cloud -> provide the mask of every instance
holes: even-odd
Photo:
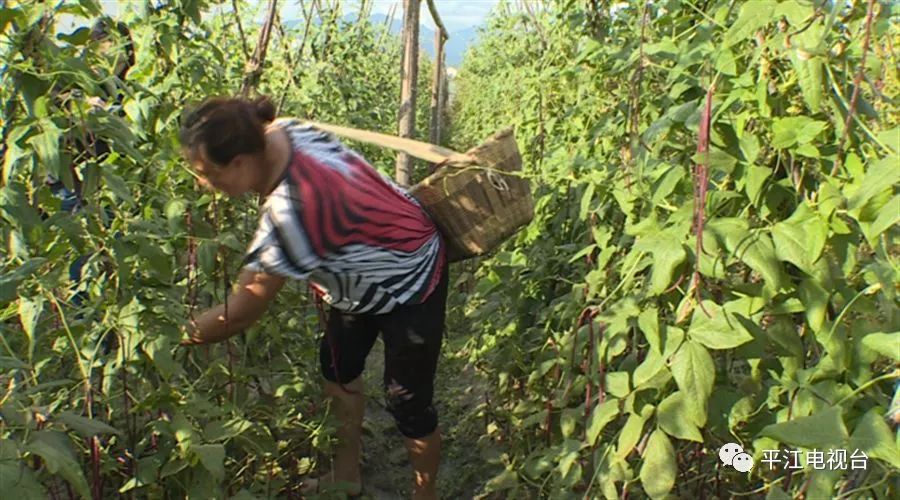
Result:
[[[448,30],[452,32],[482,24],[490,12],[500,0],[435,0],[435,5],[442,21]],[[402,0],[373,0],[372,5],[372,13],[388,15],[393,6],[395,10],[395,19],[402,20]],[[434,29],[434,24],[425,1],[422,0],[420,18],[421,22],[430,28]],[[358,3],[352,2],[350,10],[358,9]]]

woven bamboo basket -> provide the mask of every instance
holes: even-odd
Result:
[[[512,128],[508,128],[497,133],[482,144],[464,153],[472,162],[448,161],[428,177],[413,187],[410,192],[424,207],[431,216],[442,233],[448,246],[448,258],[453,262],[485,254],[494,249],[534,218],[534,204],[529,181],[522,175],[522,162]]]

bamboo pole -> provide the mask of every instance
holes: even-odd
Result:
[[[299,86],[299,80],[296,73],[297,67],[302,64],[304,51],[306,47],[308,39],[315,6],[316,5],[310,2],[308,11],[304,10],[305,25],[300,47],[297,53],[296,58],[293,62],[289,55],[290,47],[286,40],[285,47],[286,55],[289,66],[290,77],[285,83],[280,96],[277,107],[277,114],[280,114],[284,106],[291,84]]]
[[[399,136],[406,138],[414,138],[415,130],[415,104],[417,96],[416,84],[418,73],[418,48],[420,0],[404,0],[404,14],[403,37],[404,48],[401,72],[401,90],[399,116]],[[411,185],[412,159],[404,153],[400,153],[397,158],[395,179],[402,187]]]
[[[277,0],[269,0],[266,19],[265,23],[261,31],[256,48],[252,57],[247,66],[242,84],[240,93],[242,97],[247,97],[256,86],[262,73],[271,32],[274,24],[275,15],[277,11]]]
[[[441,97],[441,89],[446,76],[443,68],[444,52],[444,45],[448,37],[448,33],[442,22],[433,0],[427,0],[428,7],[433,20],[437,28],[435,35],[435,59],[432,84],[430,116],[431,116],[429,139],[432,144],[440,144],[440,132],[441,118],[443,114],[443,109]]]
[[[449,34],[447,30],[443,24],[435,5],[434,0],[427,0],[428,7],[433,20],[437,28],[439,33],[443,33],[444,38],[445,42]]]
[[[240,13],[238,4],[238,0],[232,0],[233,12],[235,20],[238,30],[240,37],[241,45],[245,60],[249,60],[250,56],[246,37],[242,26]]]

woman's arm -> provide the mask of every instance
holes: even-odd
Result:
[[[222,341],[240,332],[254,323],[261,317],[270,302],[284,284],[285,278],[279,276],[263,273],[257,273],[245,270],[241,272],[237,287],[228,297],[228,316],[226,321],[224,304],[212,308],[201,314],[189,328],[188,333],[190,338],[182,342],[182,345],[204,344]]]

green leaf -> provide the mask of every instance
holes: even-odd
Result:
[[[737,347],[753,340],[752,336],[737,322],[735,318],[729,315],[729,311],[710,300],[704,300],[701,307],[695,307],[688,334],[690,338],[712,349],[729,349]]]
[[[840,407],[832,407],[816,413],[810,416],[796,418],[785,422],[767,425],[760,432],[761,436],[772,438],[783,444],[806,448],[824,448],[841,446],[846,442],[848,435],[842,419],[842,411]]]
[[[772,240],[768,235],[757,230],[750,230],[746,220],[733,218],[712,219],[709,223],[709,228],[722,242],[729,252],[760,274],[769,286],[776,291],[784,289],[789,283],[783,272],[780,262],[777,258]]]
[[[643,310],[638,317],[638,325],[644,336],[646,338],[652,349],[659,353],[663,352],[662,351],[659,323],[658,317],[659,313],[657,308],[651,307]]]
[[[172,199],[167,202],[165,206],[165,214],[171,229],[175,227],[184,219],[187,208],[187,204],[182,199]]]
[[[121,432],[105,423],[98,420],[86,418],[67,411],[57,415],[56,420],[66,425],[69,429],[73,430],[83,437],[89,437],[101,434],[121,434]]]
[[[812,144],[807,143],[799,146],[794,149],[793,152],[798,155],[808,157],[808,158],[819,159],[821,155],[820,151]]]
[[[139,459],[135,469],[134,475],[119,489],[119,493],[124,493],[134,489],[149,486],[156,482],[160,470],[161,458],[157,455],[153,455]]]
[[[684,169],[679,166],[671,166],[654,182],[651,188],[653,202],[658,204],[664,201],[674,192],[680,181],[685,175]]]
[[[31,300],[21,297],[19,300],[19,305],[18,310],[20,319],[27,341],[28,360],[33,359],[34,348],[35,330],[39,322],[40,317],[43,310],[44,302],[43,298],[38,296],[36,300]]]
[[[892,227],[896,228],[900,223],[900,194],[892,198],[887,204],[880,208],[878,215],[874,222],[870,223],[861,223],[865,236],[872,246],[876,246],[880,235]]]
[[[772,227],[772,234],[774,241],[776,255],[781,260],[790,262],[808,274],[812,275],[814,271],[814,264],[820,257],[824,249],[828,233],[828,227],[806,203],[801,203],[790,218],[778,223]]]
[[[560,425],[561,433],[564,438],[572,437],[575,431],[581,412],[576,409],[568,408],[564,409],[560,417]]]
[[[592,252],[597,248],[597,244],[592,244],[583,248],[578,252],[571,257],[568,261],[569,264],[573,263],[581,259]]]
[[[58,34],[56,38],[74,46],[80,46],[85,44],[90,38],[90,29],[86,27],[81,27],[70,33],[66,34]]]
[[[644,415],[630,414],[626,422],[622,429],[617,442],[616,455],[616,459],[625,459],[631,452],[638,443],[641,437],[646,418]]]
[[[734,55],[728,48],[723,48],[719,53],[715,63],[715,69],[723,74],[733,76],[737,76],[737,68]]]
[[[104,13],[102,7],[98,4],[97,0],[78,0],[79,5],[83,8],[86,12],[95,16],[100,16]]]
[[[208,441],[226,441],[238,436],[251,429],[253,425],[250,421],[240,418],[236,418],[228,421],[218,421],[210,423],[204,430],[204,435]]]
[[[900,151],[900,127],[895,127],[889,130],[884,130],[878,133],[877,137],[880,142],[887,145],[893,149],[895,153]]]
[[[821,105],[823,97],[823,59],[818,56],[813,57],[808,53],[799,48],[796,48],[790,51],[790,58],[799,82],[802,94],[805,102],[812,113],[818,113],[821,109]]]
[[[0,490],[6,498],[18,498],[25,499],[50,498],[44,488],[38,480],[34,472],[23,463],[16,460],[14,456],[12,460],[0,460]]]
[[[777,316],[773,321],[765,330],[765,334],[766,340],[775,348],[775,354],[781,356],[794,356],[800,358],[803,354],[803,346],[796,326],[794,322],[789,320],[785,317]],[[760,328],[755,324],[750,324],[748,328]]]
[[[695,153],[692,157],[692,161],[697,164],[707,165],[711,169],[721,171],[729,174],[733,173],[736,164],[738,159],[726,152],[712,146],[709,151],[705,153]]]
[[[646,494],[653,499],[664,498],[673,489],[677,473],[677,462],[674,449],[668,437],[661,430],[656,430],[650,436],[644,454],[640,474],[641,483]]]
[[[165,464],[162,468],[160,472],[160,478],[165,478],[172,475],[176,474],[186,468],[191,464],[185,460],[176,458],[169,462]]]
[[[191,447],[192,452],[198,456],[204,468],[218,481],[224,480],[225,472],[224,462],[225,458],[225,449],[223,444],[205,444],[203,445],[195,445]]]
[[[162,377],[168,381],[184,372],[181,364],[175,361],[172,354],[172,344],[168,337],[160,336],[151,341],[142,343],[143,349],[146,354],[153,362]]]
[[[746,170],[745,179],[746,177],[745,191],[751,203],[757,206],[761,201],[761,194],[767,180],[771,177],[773,170],[769,167],[750,165]]]
[[[848,453],[851,454],[858,450],[865,452],[868,457],[885,461],[895,469],[900,469],[900,449],[895,442],[893,433],[884,420],[878,409],[872,407],[858,422],[848,445]]]
[[[604,427],[615,419],[619,413],[619,401],[614,399],[609,399],[594,408],[591,414],[590,419],[586,433],[587,441],[591,446],[595,445]]]
[[[140,321],[142,313],[145,309],[136,295],[124,306],[119,311],[118,320],[120,328],[120,332],[126,336],[125,340],[126,344],[125,349],[129,351],[134,351],[137,346],[139,341],[143,338],[144,331],[140,328]]]
[[[22,17],[22,10],[19,8],[0,8],[0,33],[5,33],[8,25],[10,23],[17,19]]]
[[[765,26],[772,20],[771,14],[778,3],[773,0],[757,0],[753,2],[746,2],[742,4],[737,19],[729,26],[727,31],[724,35],[723,41],[724,47],[730,47],[752,36],[756,31]]]
[[[134,201],[133,195],[125,182],[121,177],[115,174],[109,168],[105,168],[101,171],[106,184],[115,195],[122,201],[133,203]]]
[[[8,370],[17,369],[27,369],[29,365],[13,357],[4,356],[0,356],[0,368]]]
[[[703,442],[702,436],[697,426],[693,423],[693,419],[691,415],[691,408],[688,402],[690,396],[686,397],[684,392],[680,391],[676,391],[663,400],[659,405],[657,417],[660,428],[673,437],[680,439],[689,440],[697,442]]]
[[[589,212],[591,203],[593,200],[594,193],[596,188],[596,184],[590,181],[581,199],[579,215],[579,220],[586,220]]]
[[[246,489],[241,489],[233,496],[229,496],[230,500],[258,500],[258,497],[253,494]]]
[[[18,295],[18,285],[26,278],[33,274],[47,259],[42,258],[36,258],[28,260],[11,273],[0,275],[0,304],[6,303],[16,299]]]
[[[514,488],[518,483],[518,474],[514,471],[509,469],[505,469],[495,476],[486,483],[484,487],[486,492],[496,492],[503,491]]]
[[[42,119],[37,123],[42,132],[31,137],[28,141],[34,148],[41,163],[47,172],[59,179],[63,179],[68,172],[63,172],[62,165],[60,159],[60,144],[62,133],[52,120],[48,119]],[[71,187],[71,182],[65,184]],[[71,179],[71,173],[67,176]]]
[[[617,398],[625,398],[630,392],[629,373],[625,371],[614,371],[606,374],[606,389],[609,394]]]
[[[635,245],[636,249],[652,252],[653,258],[653,265],[649,290],[650,295],[657,295],[664,292],[672,281],[674,272],[678,266],[686,260],[687,254],[682,245],[681,239],[669,233],[658,233],[658,234],[643,238]]]
[[[566,439],[559,448],[559,452],[556,458],[557,460],[557,470],[561,477],[566,477],[579,457],[579,452],[583,446],[582,442],[572,439]],[[580,469],[580,465],[576,465],[576,469]]]
[[[634,370],[633,375],[634,386],[636,389],[640,387],[646,382],[650,380],[665,368],[665,361],[661,354],[656,350],[651,349],[647,351],[646,359]]]
[[[778,17],[785,17],[792,28],[800,28],[804,22],[806,22],[815,12],[810,2],[794,0],[786,0],[779,3],[773,14]]]
[[[814,278],[807,278],[800,283],[797,291],[798,297],[804,306],[806,318],[809,325],[813,332],[819,332],[822,328],[825,321],[827,312],[830,295]]]
[[[84,498],[92,498],[88,485],[74,451],[71,442],[65,434],[57,431],[44,430],[33,433],[25,446],[25,450],[41,457],[46,465],[48,471],[52,474],[58,474],[68,482],[78,494]]]
[[[778,149],[786,149],[798,144],[802,145],[811,142],[821,132],[827,127],[827,122],[817,121],[804,116],[797,116],[798,117],[775,118],[773,125],[773,137],[772,146]]]
[[[879,354],[895,361],[900,361],[900,332],[885,333],[880,332],[866,334],[862,339],[862,345],[867,348]]]
[[[896,168],[900,163],[900,157],[896,156],[890,156],[876,161],[867,167],[864,177],[860,186],[850,197],[847,208],[851,211],[857,211],[861,209],[873,198],[890,189],[895,185],[900,182],[900,168]]]
[[[708,403],[715,381],[715,366],[712,358],[704,346],[692,340],[687,340],[675,354],[672,364],[672,372],[680,391],[691,396],[687,401],[689,411],[688,415],[699,428],[706,425]]]
[[[191,422],[181,413],[176,413],[173,417],[170,426],[178,444],[179,449],[184,457],[188,457],[188,450],[191,450],[201,440],[195,431]]]
[[[219,246],[217,242],[211,241],[201,241],[197,247],[197,261],[201,271],[206,274],[211,274],[215,268],[216,257]]]

